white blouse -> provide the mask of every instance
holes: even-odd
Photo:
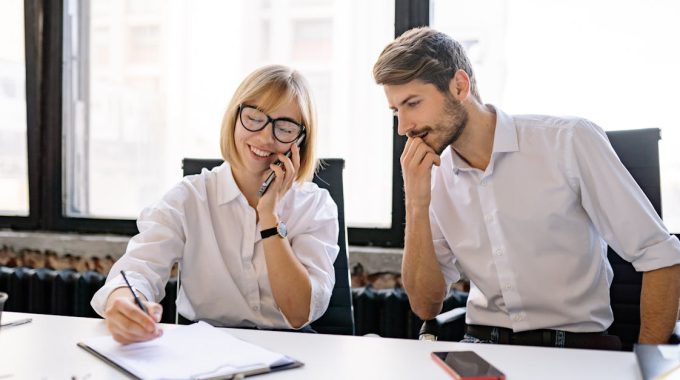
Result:
[[[463,271],[472,282],[467,305],[467,323],[506,327],[518,331],[547,328],[578,332],[592,332],[606,330],[614,320],[608,291],[614,273],[607,259],[607,244],[639,271],[648,271],[680,263],[680,241],[668,233],[649,201],[618,158],[603,130],[585,119],[530,115],[513,117],[496,109],[497,119],[491,160],[485,171],[472,168],[448,147],[442,155],[440,167],[433,168],[433,186],[430,216],[436,253],[447,283],[455,282]]]
[[[225,163],[211,171],[204,169],[201,174],[186,177],[154,205],[143,210],[137,222],[139,234],[130,239],[125,255],[114,264],[103,287],[97,291],[91,302],[93,309],[102,317],[109,294],[115,289],[125,285],[119,271],[124,270],[132,286],[149,300],[159,302],[165,295],[165,286],[174,263],[179,261],[181,284],[176,302],[179,314],[191,320],[208,320],[230,326],[277,328],[292,329],[275,302],[269,280],[259,225],[256,221],[256,210],[251,207],[235,183],[229,164]],[[337,241],[339,232],[337,207],[326,190],[311,182],[295,183],[280,201],[277,210],[278,217],[287,225],[288,236],[293,252],[309,273],[312,288],[309,318],[307,324],[319,318],[327,309],[335,280],[333,263],[339,251]]]

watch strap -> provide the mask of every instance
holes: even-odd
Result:
[[[274,227],[266,229],[260,231],[261,238],[264,239],[278,234],[278,230],[277,227]]]

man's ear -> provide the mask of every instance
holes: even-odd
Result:
[[[460,101],[467,99],[470,95],[470,78],[464,70],[458,69],[454,74],[449,83],[449,91],[454,98]]]

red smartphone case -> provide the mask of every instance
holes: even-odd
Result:
[[[450,375],[457,380],[505,380],[505,375],[503,374],[495,376],[462,376],[449,366],[449,365],[433,352],[431,356],[436,363]]]

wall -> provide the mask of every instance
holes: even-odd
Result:
[[[7,246],[18,252],[24,249],[43,251],[52,250],[59,255],[68,254],[84,257],[98,257],[103,258],[108,255],[118,259],[125,251],[129,237],[116,235],[84,235],[80,234],[33,232],[23,232],[8,230],[0,230],[0,247]],[[354,268],[359,262],[367,274],[382,272],[389,272],[400,273],[401,265],[402,249],[374,247],[365,247],[349,246],[349,253],[350,268]]]

